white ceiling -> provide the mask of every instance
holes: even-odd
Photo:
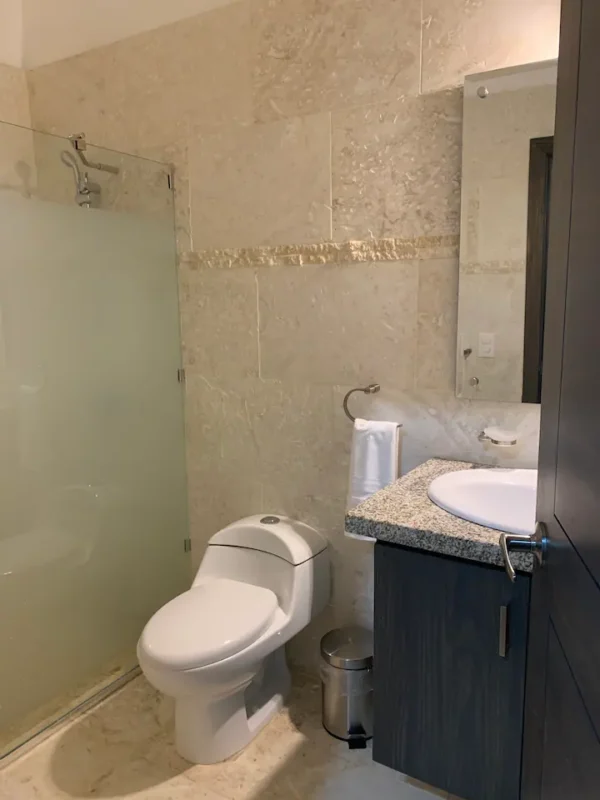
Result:
[[[0,62],[31,68],[69,57],[93,48],[123,39],[229,3],[234,0],[0,0]]]

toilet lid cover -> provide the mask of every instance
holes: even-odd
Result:
[[[228,579],[211,579],[203,582],[170,601],[153,616],[144,629],[140,641],[140,647],[148,657],[163,666],[176,670],[191,669],[215,663],[243,650],[262,635],[273,619],[278,605],[276,595],[268,589]]]

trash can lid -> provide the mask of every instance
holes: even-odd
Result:
[[[373,664],[373,633],[359,626],[352,626],[333,630],[326,634],[321,641],[321,654],[325,661],[335,667],[348,670],[356,670],[370,668]]]

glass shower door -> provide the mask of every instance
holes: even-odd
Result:
[[[0,122],[0,756],[77,703],[136,666],[135,645],[144,624],[155,610],[188,585],[186,489],[182,392],[178,379],[180,346],[173,203],[166,165],[91,147],[84,153],[89,162],[111,164],[118,172],[87,169],[69,141]],[[94,190],[87,205],[74,169],[60,154],[69,153]]]

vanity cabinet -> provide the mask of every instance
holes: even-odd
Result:
[[[373,757],[376,761],[466,800],[518,800],[520,793],[527,632],[530,590],[530,577],[521,574],[512,585],[501,568],[378,542],[375,547],[374,705]]]

